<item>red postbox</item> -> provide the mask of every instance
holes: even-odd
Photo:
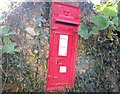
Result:
[[[47,78],[46,89],[47,91],[63,89],[67,88],[71,89],[73,84],[74,84],[75,77],[75,73],[76,57],[77,48],[78,36],[78,27],[80,23],[80,8],[75,6],[63,3],[55,2],[53,3],[52,4],[52,19],[50,35],[50,45],[49,56],[48,65]]]

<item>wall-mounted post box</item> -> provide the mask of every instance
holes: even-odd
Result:
[[[75,6],[63,3],[55,2],[53,3],[52,4],[52,18],[51,23],[50,40],[50,45],[49,56],[48,65],[47,78],[46,89],[47,91],[63,89],[67,88],[71,89],[74,83],[75,78],[75,74],[76,56],[77,51],[78,33],[78,27],[80,23],[80,8]]]

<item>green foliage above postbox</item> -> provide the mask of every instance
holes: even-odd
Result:
[[[118,12],[118,4],[117,2],[113,3],[109,2],[104,3],[106,4],[102,4],[100,5],[95,7],[94,10],[96,13],[97,11],[97,15],[95,15],[92,17],[91,18],[89,24],[93,24],[92,25],[91,27],[87,27],[87,24],[86,23],[82,23],[79,28],[79,32],[78,33],[82,38],[87,39],[93,34],[93,35],[97,35],[101,30],[104,30],[108,28],[112,28],[114,30],[120,31],[120,26],[118,24],[118,14],[117,16]]]

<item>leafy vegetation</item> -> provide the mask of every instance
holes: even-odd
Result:
[[[95,35],[99,34],[100,31],[110,28],[114,30],[120,31],[118,24],[118,15],[117,17],[118,12],[118,8],[117,3],[106,2],[108,3],[104,4],[103,4],[99,6],[98,6],[95,8],[94,9],[97,13],[98,11],[98,14],[93,16],[92,18],[91,16],[90,23],[88,23],[92,25],[89,27],[87,27],[86,23],[81,24],[80,29],[79,27],[79,32],[78,34],[85,39],[88,39],[92,34]]]
[[[0,29],[0,37],[1,37],[3,41],[3,45],[1,46],[0,47],[0,51],[4,53],[8,53],[19,52],[20,50],[16,48],[15,48],[17,44],[11,41],[9,37],[9,35],[12,35],[16,33],[14,32],[9,32],[9,27],[7,26],[1,26]]]
[[[105,3],[95,7],[94,10],[98,13],[92,17],[91,18],[90,20],[84,21],[81,25],[79,29],[79,34],[85,41],[87,49],[86,52],[93,56],[92,60],[94,65],[93,66],[93,67],[87,70],[83,75],[84,76],[79,76],[79,72],[76,79],[76,83],[74,88],[73,91],[94,92],[118,92],[119,90],[119,85],[120,61],[119,56],[120,58],[120,51],[119,46],[120,48],[120,42],[119,44],[120,39],[119,32],[120,32],[118,20],[118,3],[116,2],[114,3],[108,2]],[[91,26],[88,25],[88,22],[91,25]],[[88,26],[90,27],[86,27]]]
[[[0,61],[1,67],[2,73],[3,71],[2,78],[2,91],[5,92],[30,92],[39,91],[39,92],[44,90],[45,82],[46,63],[48,54],[47,56],[46,54],[47,50],[46,44],[48,47],[47,43],[49,34],[46,34],[45,30],[44,32],[44,25],[46,21],[44,17],[43,19],[43,14],[46,10],[45,11],[47,2],[41,3],[42,2],[37,3],[33,2],[25,2],[21,3],[18,3],[18,5],[14,7],[15,9],[16,10],[12,10],[12,13],[10,13],[3,12],[3,16],[4,14],[5,13],[5,17],[2,17],[2,23],[0,27],[0,40],[1,38],[0,51],[2,56]],[[37,12],[35,11],[39,11],[39,13]],[[14,1],[13,4],[15,4]],[[48,16],[47,14],[46,18]],[[14,31],[16,32],[11,32]],[[27,47],[28,45],[28,49]]]

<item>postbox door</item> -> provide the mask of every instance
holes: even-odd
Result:
[[[72,79],[71,76],[75,76],[70,72],[74,72],[75,68],[73,71],[72,68],[73,67],[75,67],[73,62],[72,61],[72,56],[75,44],[74,45],[75,41],[75,36],[72,36],[74,35],[69,33],[69,34],[55,32],[51,37],[52,44],[51,49],[49,60],[49,64],[48,73],[47,87],[54,87],[59,88],[57,87],[62,88],[64,88],[66,84],[67,85],[70,84]]]

